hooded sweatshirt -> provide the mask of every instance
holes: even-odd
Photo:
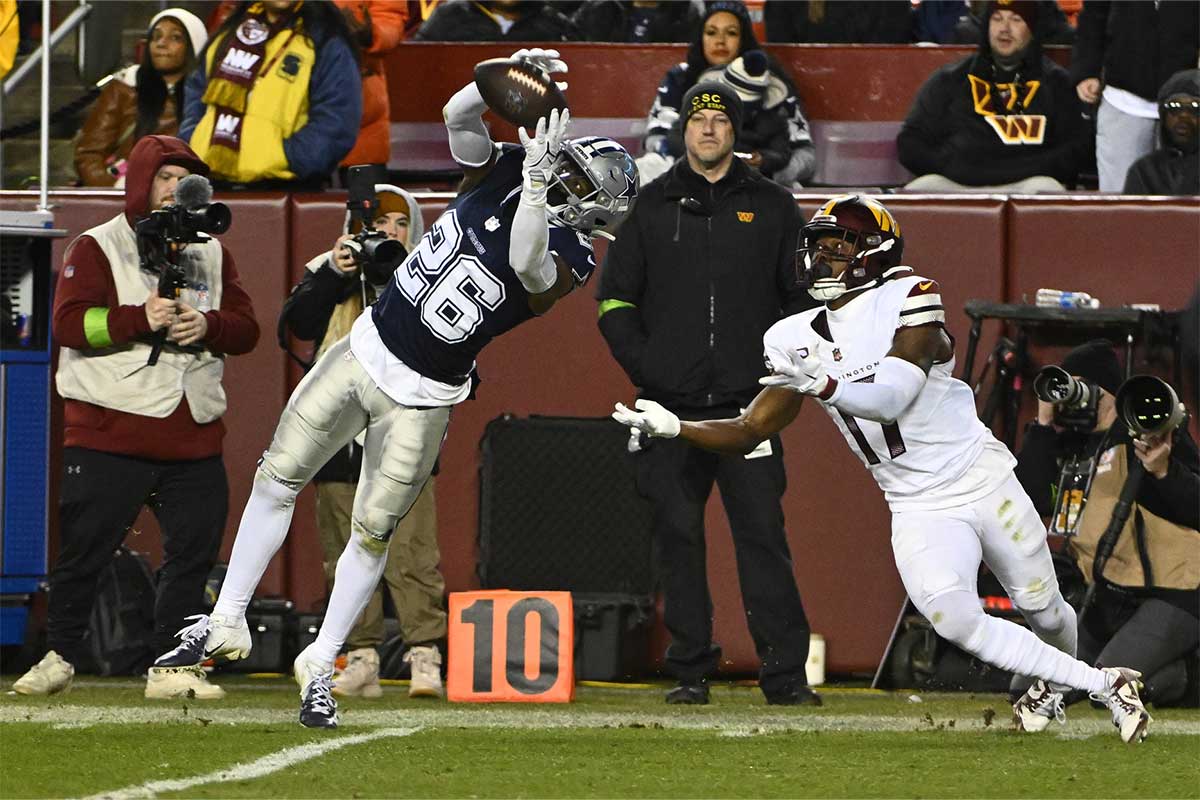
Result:
[[[940,174],[960,184],[971,186],[1001,185],[1040,175],[1051,176],[1066,184],[1073,183],[1089,147],[1088,132],[1081,115],[1084,109],[1064,69],[1043,56],[1036,30],[1019,64],[1012,70],[1005,70],[994,60],[985,25],[976,54],[939,68],[922,86],[897,138],[899,161],[915,175]]]
[[[252,350],[260,334],[250,299],[240,284],[232,256],[224,246],[214,242],[197,246],[185,266],[191,278],[200,269],[218,278],[204,287],[193,282],[181,299],[194,307],[213,306],[204,312],[208,327],[201,348],[180,349],[167,345],[157,366],[144,366],[154,340],[145,311],[145,299],[154,289],[158,279],[138,269],[134,223],[147,214],[152,180],[161,166],[171,164],[205,175],[208,169],[179,138],[154,135],[140,139],[129,156],[124,213],[81,234],[67,249],[56,289],[53,315],[53,336],[62,347],[57,383],[64,401],[64,445],[162,461],[190,460],[219,455],[225,428],[219,418],[225,403],[220,377],[224,354],[242,354]],[[146,398],[138,388],[144,385],[160,385],[171,374],[180,378],[167,393]],[[188,395],[204,398],[205,404],[201,422],[189,404]],[[139,302],[131,302],[128,289],[141,280],[146,289]],[[133,369],[116,380],[106,366],[127,364]],[[109,253],[133,253],[113,264]]]
[[[1183,148],[1173,140],[1166,128],[1166,112],[1160,108],[1160,119],[1158,127],[1160,149],[1142,157],[1130,167],[1123,190],[1125,194],[1174,195],[1200,195],[1200,159],[1197,148],[1198,141],[1195,135]],[[1173,95],[1186,95],[1200,98],[1200,69],[1191,69],[1177,72],[1163,84],[1156,99],[1160,105]]]

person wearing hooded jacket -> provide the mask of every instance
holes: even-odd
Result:
[[[682,97],[698,82],[717,77],[738,89],[745,104],[743,132],[734,149],[752,166],[782,185],[795,188],[811,178],[816,168],[815,147],[797,90],[783,66],[762,50],[754,34],[749,14],[743,3],[732,0],[717,0],[706,5],[705,14],[684,61],[671,68],[662,80],[649,113],[643,145],[644,155],[637,160],[643,186],[666,171],[684,152],[679,124]],[[782,147],[777,146],[774,128],[783,126]],[[765,70],[750,65],[765,59]]]
[[[409,512],[397,523],[388,552],[382,580],[388,587],[408,650],[403,658],[411,665],[410,697],[437,697],[443,695],[438,642],[446,637],[447,617],[443,604],[444,582],[439,567],[434,480],[431,476]],[[316,359],[350,331],[355,319],[374,302],[390,275],[376,269],[360,267],[351,254],[353,236],[361,230],[361,222],[347,215],[344,231],[331,250],[308,261],[304,277],[285,302],[280,319],[281,345],[285,327],[298,339],[314,342]],[[362,465],[362,443],[354,439],[323,466],[314,477],[318,524],[327,582],[333,584],[336,562],[350,540],[353,501]],[[334,680],[334,691],[344,696],[381,697],[379,648],[384,638],[383,587],[378,587],[346,640],[347,666]],[[419,204],[410,192],[389,184],[375,184],[379,207],[373,227],[412,251],[425,233]]]
[[[186,75],[191,71],[207,40],[207,33],[201,20],[190,12],[179,8],[168,8],[156,14],[148,25],[142,62],[121,69],[101,81],[102,89],[81,130],[75,145],[75,165],[82,184],[86,186],[123,188],[128,155],[137,140],[150,133],[174,136],[178,130]]]
[[[611,351],[644,400],[655,400],[687,419],[716,419],[740,411],[756,396],[764,369],[761,345],[763,333],[782,317],[814,303],[797,284],[793,258],[801,217],[791,194],[734,156],[733,146],[742,118],[742,103],[733,89],[723,83],[701,83],[683,97],[686,154],[668,172],[644,188],[631,216],[605,256],[598,292],[599,327]],[[634,440],[637,487],[653,506],[658,569],[664,596],[664,620],[672,639],[664,661],[679,683],[665,698],[671,704],[706,704],[709,700],[708,679],[716,673],[722,649],[712,640],[712,606],[705,565],[704,506],[715,482],[719,488],[730,523],[747,623],[761,662],[759,684],[768,704],[821,704],[805,679],[810,630],[793,573],[780,500],[786,483],[780,439],[773,437],[747,457],[706,454],[679,441],[653,440],[642,451]]]
[[[1159,149],[1142,157],[1131,166],[1126,177],[1124,188],[1124,194],[1175,195],[1200,195],[1200,156],[1198,152],[1198,126],[1200,119],[1200,68],[1179,71],[1166,81],[1158,93],[1159,113]]]
[[[18,693],[44,695],[66,690],[86,651],[84,640],[100,576],[144,505],[152,509],[162,529],[164,557],[156,582],[154,646],[169,646],[187,617],[202,612],[205,584],[218,555],[227,513],[228,489],[222,453],[226,396],[222,381],[225,357],[251,352],[260,336],[251,301],[241,285],[232,254],[215,239],[185,246],[180,259],[188,282],[177,301],[158,297],[158,276],[140,268],[135,224],[173,199],[177,183],[188,174],[208,174],[207,166],[179,138],[151,135],[140,139],[129,155],[124,212],[78,236],[67,248],[55,293],[52,333],[61,347],[55,384],[64,401],[64,471],[59,502],[61,547],[49,579],[47,655],[13,685]],[[145,697],[215,699],[225,694],[197,668],[150,670]],[[162,331],[167,336],[156,365],[146,363]]]
[[[938,69],[921,88],[897,138],[899,161],[918,177],[905,188],[917,191],[997,191],[1026,192],[1061,191],[1074,181],[1091,145],[1082,114],[1083,108],[1065,71],[1043,55],[1037,32],[1037,4],[1023,0],[1001,0],[989,4],[988,24],[976,54]]]

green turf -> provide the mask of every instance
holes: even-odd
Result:
[[[88,796],[161,780],[208,774],[304,744],[373,733],[382,728],[419,728],[414,734],[355,743],[257,778],[209,783],[157,794],[164,797],[901,797],[1200,797],[1200,711],[1155,710],[1158,732],[1140,746],[1122,745],[1103,713],[1079,705],[1070,708],[1068,724],[1038,736],[1011,732],[1004,697],[934,693],[913,704],[907,694],[829,691],[821,709],[765,707],[757,690],[718,686],[708,708],[666,707],[659,689],[645,691],[581,688],[574,704],[557,706],[472,706],[408,700],[401,688],[389,688],[381,701],[343,701],[341,729],[331,732],[305,730],[295,723],[297,695],[288,682],[220,678],[231,695],[219,703],[152,703],[142,700],[137,682],[114,682],[49,699],[0,694],[0,798]]]

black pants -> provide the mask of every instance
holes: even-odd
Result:
[[[733,535],[739,580],[748,627],[761,662],[760,686],[767,697],[783,693],[796,682],[804,683],[810,630],[793,573],[780,499],[787,485],[778,436],[771,439],[772,455],[752,459],[703,451],[677,439],[654,439],[636,457],[638,490],[652,502],[659,573],[664,595],[664,622],[673,639],[665,654],[668,670],[682,681],[715,675],[721,651],[712,640],[713,607],[707,582],[704,510],[714,482],[718,485]]]
[[[166,652],[175,646],[174,635],[184,624],[184,617],[202,612],[204,587],[219,550],[228,509],[228,486],[222,458],[216,457],[193,461],[167,462],[148,461],[81,448],[64,449],[64,473],[60,502],[60,552],[49,577],[48,646],[73,664],[81,663],[81,648],[91,613],[98,579],[145,504],[152,510],[162,528],[164,556],[156,581],[155,620],[155,652]]]

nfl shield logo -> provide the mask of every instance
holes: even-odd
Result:
[[[835,361],[842,361],[842,355],[839,348],[834,347],[832,355]]]

